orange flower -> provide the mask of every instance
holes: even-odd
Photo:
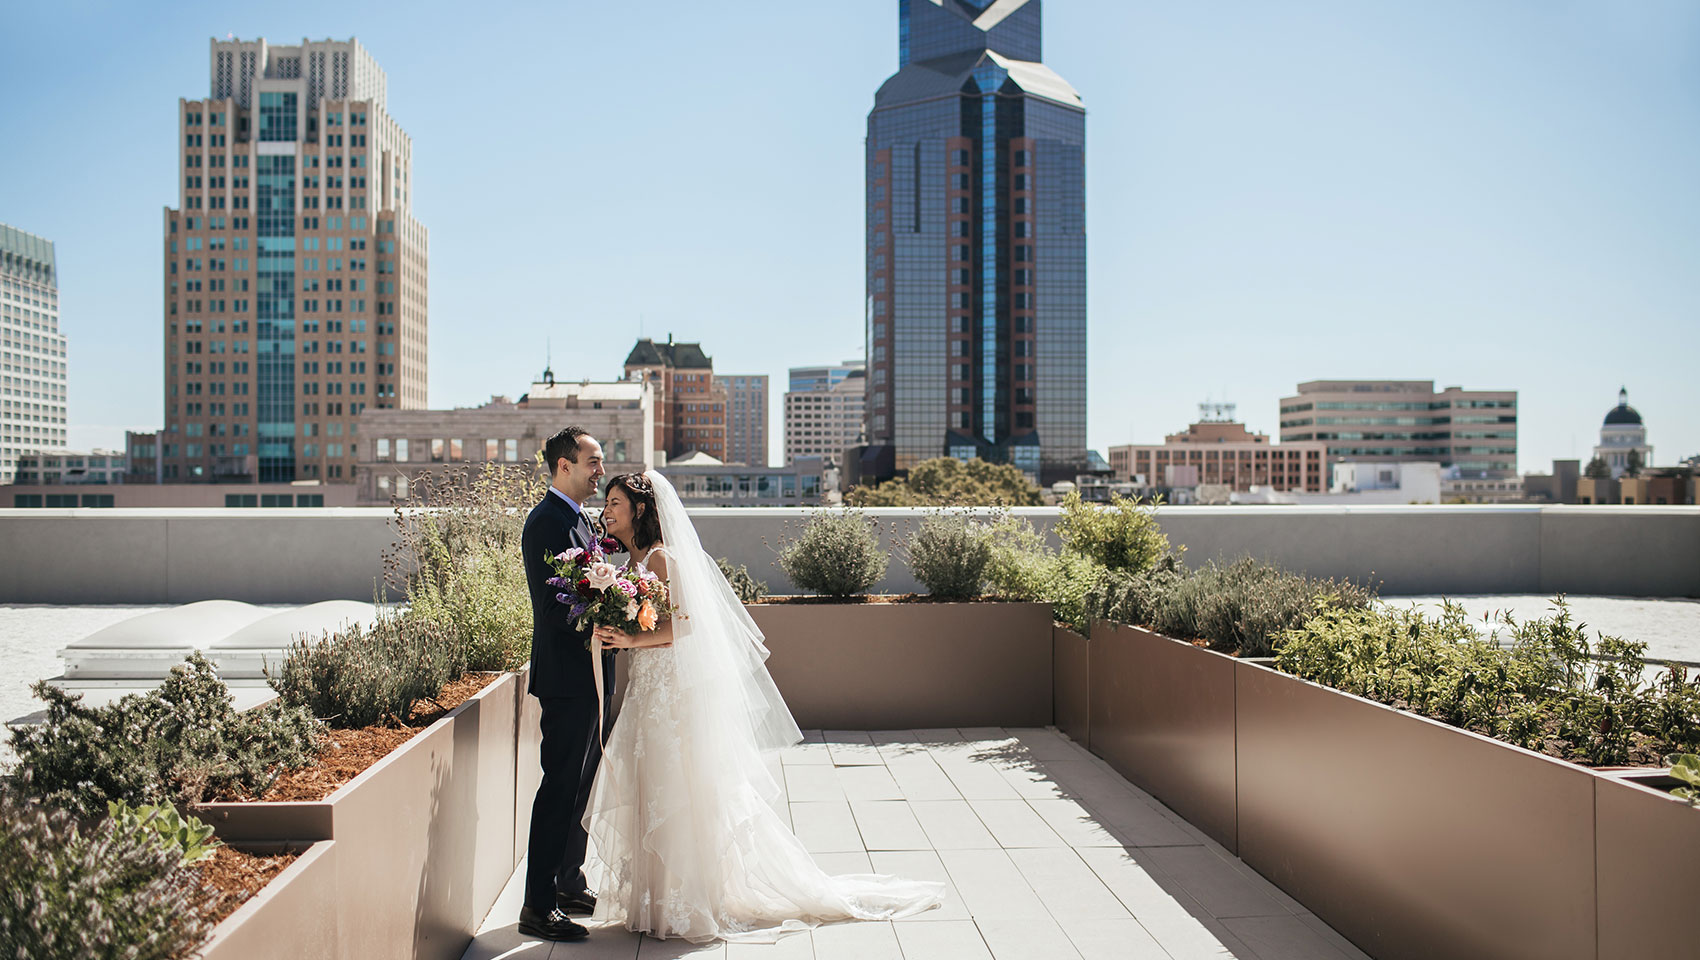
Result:
[[[640,607],[637,617],[637,621],[642,630],[649,631],[655,629],[658,619],[656,611],[650,601],[645,600]]]

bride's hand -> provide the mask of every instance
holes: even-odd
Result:
[[[627,648],[631,646],[632,636],[611,626],[599,625],[595,627],[594,634],[604,647],[611,648]]]

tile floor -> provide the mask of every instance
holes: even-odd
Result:
[[[793,829],[828,872],[880,872],[946,882],[951,887],[943,907],[903,921],[829,924],[772,944],[697,944],[649,938],[615,927],[594,927],[589,941],[559,945],[531,940],[517,933],[523,863],[487,917],[463,960],[659,960],[683,957],[790,960],[1094,960],[1105,958],[1281,960],[1368,960],[1361,951],[1160,802],[1129,784],[1099,759],[1052,729],[977,728],[883,731],[809,731],[805,742],[775,757]]]

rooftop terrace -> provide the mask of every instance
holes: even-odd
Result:
[[[773,759],[788,796],[783,813],[822,868],[834,873],[880,872],[948,883],[945,906],[904,921],[829,924],[771,945],[684,942],[649,938],[615,927],[593,925],[588,943],[555,945],[526,938],[516,930],[525,869],[522,862],[463,959],[650,960],[679,957],[893,960],[1056,960],[1108,958],[1237,958],[1241,960],[1343,960],[1367,955],[1173,811],[1123,779],[1107,763],[1051,728],[994,728],[806,732],[806,742]]]

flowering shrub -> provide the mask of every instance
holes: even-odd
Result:
[[[129,829],[116,818],[105,818],[88,827],[69,812],[29,801],[8,786],[0,785],[0,877],[5,877],[5,893],[0,898],[0,955],[35,960],[84,960],[93,956],[161,960],[186,955],[207,938],[212,926],[205,917],[214,895],[200,880],[199,870],[186,864],[179,848],[163,844],[148,832]]]
[[[888,558],[881,548],[873,526],[861,511],[851,508],[816,511],[797,538],[781,537],[778,564],[793,584],[802,590],[839,598],[862,594],[883,577],[888,565]]]
[[[43,682],[32,689],[48,706],[44,722],[12,730],[10,743],[18,759],[14,783],[27,794],[86,818],[106,816],[108,801],[159,802],[186,805],[221,796],[253,796],[263,792],[283,770],[307,765],[314,757],[319,725],[307,711],[276,701],[242,713],[235,712],[229,692],[208,661],[197,654],[175,668],[159,688],[144,694],[131,694],[108,706],[94,707]]]

